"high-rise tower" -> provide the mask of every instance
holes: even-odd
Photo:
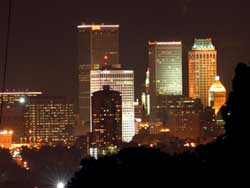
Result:
[[[150,118],[152,119],[159,118],[157,112],[161,105],[161,99],[159,98],[163,98],[166,96],[170,96],[183,95],[182,78],[182,42],[178,41],[179,42],[149,42],[149,70],[150,74],[149,76],[150,80],[149,84],[150,102]]]
[[[204,106],[208,106],[208,94],[210,86],[214,83],[214,79],[217,74],[217,53],[213,44],[212,43],[212,39],[195,39],[194,44],[191,51],[189,51],[188,58],[188,68],[189,74],[188,72],[189,88],[189,97],[196,98],[200,98]]]
[[[108,58],[109,60],[109,64],[113,66],[119,66],[119,25],[90,25],[82,24],[77,27],[78,29],[78,73],[79,77],[78,92],[78,108],[80,119],[81,125],[89,126],[90,122],[89,122],[91,114],[90,113],[90,70],[99,69],[103,63],[103,59]]]

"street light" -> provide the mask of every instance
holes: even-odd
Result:
[[[56,188],[65,188],[65,184],[62,182],[58,182]]]

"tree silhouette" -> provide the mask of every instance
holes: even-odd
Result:
[[[235,76],[232,82],[232,92],[230,92],[228,99],[225,106],[222,107],[222,114],[224,121],[225,119],[226,125],[225,123],[226,136],[235,141],[233,142],[241,142],[249,131],[249,121],[250,109],[249,111],[250,105],[250,67],[247,65],[243,63],[239,63],[235,70]]]

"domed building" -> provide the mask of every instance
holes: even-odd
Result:
[[[219,76],[216,76],[215,79],[215,81],[211,86],[209,90],[209,99],[208,103],[215,111],[216,116],[222,106],[225,104],[226,100],[226,90],[222,83],[221,84]]]

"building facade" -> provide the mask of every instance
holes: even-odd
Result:
[[[92,102],[92,132],[94,136],[94,140],[96,148],[97,147],[105,147],[114,145],[118,145],[121,143],[122,139],[122,100],[121,93],[116,91],[110,90],[110,86],[106,85],[104,85],[102,90],[93,93],[91,98]]]
[[[47,144],[51,145],[60,144],[67,144],[65,145],[71,144],[74,140],[71,135],[72,130],[75,125],[75,118],[73,110],[73,103],[64,97],[46,97],[37,97],[29,98],[25,106],[24,115],[24,120],[26,143],[43,144]]]
[[[0,130],[0,148],[10,148],[12,146],[13,136],[13,131],[11,130]]]
[[[11,91],[1,92],[0,95],[0,105],[2,102],[2,113],[0,129],[5,130],[12,130],[13,132],[13,136],[12,134],[13,139],[13,143],[16,144],[21,143],[24,138],[24,112],[25,104],[30,97],[33,97],[38,96],[42,94],[42,92],[31,92],[27,91],[21,92],[15,91]]]
[[[214,83],[214,79],[217,74],[217,52],[213,44],[212,43],[212,39],[195,39],[194,44],[191,51],[189,51],[188,58],[188,73],[189,93],[189,97],[196,98],[200,98],[204,106],[208,106],[208,94],[210,86]]]
[[[200,112],[201,114],[203,108],[201,103],[199,99],[194,100],[190,98],[181,98],[177,100],[168,100],[168,113],[169,119],[167,124],[170,130],[170,134],[181,139],[189,139],[194,141],[198,141],[200,137],[201,130],[200,125]]]
[[[129,142],[135,134],[134,117],[134,72],[130,70],[91,70],[90,85],[90,90],[91,94],[102,89],[103,85],[109,85],[111,89],[120,92],[122,97],[122,141]],[[90,129],[92,132],[92,125],[91,123]]]
[[[82,24],[78,26],[78,77],[79,81],[78,82],[78,101],[76,102],[78,107],[77,112],[78,110],[81,125],[90,126],[90,105],[91,107],[90,100],[90,70],[100,69],[103,63],[103,59],[108,58],[109,60],[109,64],[114,66],[119,64],[119,25],[90,25]]]
[[[149,68],[150,76],[149,74],[150,82],[149,90],[150,96],[150,118],[153,120],[158,118],[156,114],[157,109],[161,102],[158,96],[179,95],[183,95],[182,76],[182,44],[179,40],[179,42],[148,42],[149,48]]]
[[[215,114],[217,115],[221,107],[225,104],[226,100],[226,90],[222,83],[220,81],[219,76],[216,76],[215,79],[215,81],[211,86],[209,90],[209,106],[210,106],[215,110]]]

